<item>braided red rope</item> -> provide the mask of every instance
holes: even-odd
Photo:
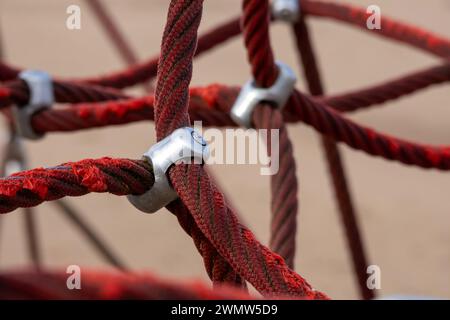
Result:
[[[296,175],[296,165],[294,157],[292,144],[288,136],[287,130],[280,112],[272,107],[267,105],[261,105],[256,108],[253,114],[253,122],[258,129],[279,130],[279,155],[273,155],[271,149],[271,137],[268,133],[267,149],[269,156],[279,157],[279,169],[277,173],[271,176],[271,227],[269,246],[273,251],[281,255],[285,260],[288,266],[293,270],[295,257],[297,222],[298,200],[297,196],[298,190],[298,185]]]
[[[52,201],[67,196],[80,196],[92,192],[107,192],[117,195],[141,194],[154,184],[154,178],[151,166],[146,161],[121,159],[102,158],[93,160],[89,159],[76,162],[71,162],[50,168],[41,168],[19,172],[10,176],[0,179],[0,213],[10,212],[19,207],[25,208],[38,205],[44,201]]]
[[[311,98],[296,91],[291,98],[292,107],[296,109],[296,113],[302,121],[310,125],[320,132],[338,141],[344,142],[351,147],[355,149],[364,151],[372,155],[380,156],[386,159],[398,161],[408,165],[415,165],[424,168],[434,168],[442,170],[450,170],[450,147],[446,146],[434,146],[418,144],[379,133],[371,129],[356,124],[352,121],[347,119],[325,105]]]
[[[291,143],[281,115],[279,111],[270,111],[270,105],[261,105],[254,110],[254,124],[256,129],[280,129],[279,138],[280,162],[279,171],[271,177],[271,235],[269,243],[271,249],[283,257],[290,268],[294,267],[295,248],[296,239],[298,202],[297,195],[298,185],[296,175],[296,166]],[[243,30],[244,40],[247,50],[248,59],[252,68],[252,74],[256,84],[262,87],[269,87],[275,82],[278,75],[278,69],[274,60],[274,55],[271,48],[269,33],[269,25],[270,19],[269,2],[265,0],[243,0]],[[268,150],[270,150],[270,141],[268,141]]]
[[[64,108],[46,110],[32,117],[32,124],[35,131],[41,133],[59,131],[72,131],[91,128],[122,124],[138,121],[153,120],[153,113],[154,96],[140,98],[132,98],[124,100],[95,103],[85,103]],[[444,83],[450,81],[450,64],[443,64],[400,77],[381,84],[354,91],[318,98],[322,103],[342,112],[354,111],[390,101],[426,88],[432,85]],[[228,113],[239,92],[239,88],[215,84],[204,87],[191,88],[189,112],[192,120],[201,120],[205,126],[235,126]],[[296,122],[300,120],[288,106],[283,111],[284,120],[288,122]]]
[[[56,102],[65,103],[93,102],[122,99],[129,97],[127,95],[114,89],[91,85],[87,84],[67,82],[57,81],[53,81],[54,94]],[[20,80],[13,80],[3,83],[0,87],[0,108],[6,107],[12,104],[24,105],[30,100],[30,93],[28,87],[24,81]]]
[[[132,86],[152,79],[157,74],[158,57],[153,57],[142,63],[134,65],[126,69],[105,75],[87,78],[74,79],[66,80],[71,82],[88,83],[94,85],[116,88],[120,89]],[[239,18],[234,18],[208,31],[199,38],[195,55],[197,56],[232,38],[240,33]],[[13,80],[21,70],[17,68],[9,66],[4,63],[0,62],[0,81]]]
[[[212,290],[206,285],[199,281],[194,281],[179,283],[160,279],[147,273],[121,273],[87,270],[83,267],[82,274],[82,288],[78,290],[68,290],[66,281],[69,275],[64,272],[34,271],[10,272],[0,274],[0,299],[70,299],[102,299],[114,300],[123,299],[182,299],[195,300],[199,299],[228,300],[256,299],[241,290],[225,286]]]
[[[210,181],[208,176],[200,165],[180,165],[172,166],[169,172],[171,182],[184,205],[186,205],[199,228],[237,273],[252,284],[257,290],[266,295],[283,295],[310,298],[327,298],[324,294],[314,291],[304,279],[288,268],[283,260],[258,242],[250,231],[239,223],[233,212],[227,207],[223,196]],[[189,117],[187,112],[188,100],[188,87],[191,76],[193,54],[202,8],[203,1],[195,0],[188,2],[174,0],[170,3],[168,18],[163,37],[161,55],[158,71],[158,80],[155,92],[155,121],[158,139],[162,138],[178,127],[189,125]],[[181,202],[177,202],[168,207],[175,213],[183,207]]]
[[[375,34],[391,39],[402,42],[434,54],[447,59],[450,55],[450,41],[423,29],[399,22],[383,16],[383,28],[375,31]],[[318,1],[302,0],[301,5],[301,11],[305,14],[318,17],[325,17],[352,24],[366,31],[367,11],[350,5]],[[75,81],[91,83],[109,87],[123,88],[137,84],[148,80],[153,77],[156,73],[158,58],[152,58],[147,61],[127,69],[102,76],[80,79]],[[212,30],[199,38],[198,48],[196,53],[197,55],[234,36],[240,34],[239,23],[239,19],[233,19],[228,22]],[[10,80],[15,78],[20,71],[19,68],[13,67],[0,62],[0,81]]]
[[[332,184],[341,218],[345,231],[348,246],[350,250],[352,257],[353,268],[356,276],[360,293],[363,299],[370,300],[375,299],[375,291],[370,289],[367,285],[366,281],[368,264],[361,235],[360,235],[356,211],[348,183],[342,157],[337,145],[334,140],[328,137],[322,137],[322,144],[329,171]],[[324,90],[316,57],[310,37],[308,27],[305,20],[302,17],[292,28],[294,33],[297,47],[306,80],[311,94],[315,96],[324,95]]]
[[[301,9],[304,14],[319,17],[323,17],[332,18],[361,28],[362,30],[369,31],[374,34],[404,43],[446,59],[450,58],[450,41],[442,37],[420,28],[396,21],[383,14],[381,29],[369,30],[367,27],[367,20],[370,15],[365,9],[360,8],[345,4],[340,4],[321,1],[301,0]]]
[[[170,209],[177,214],[180,224],[192,237],[197,248],[202,255],[209,275],[215,284],[225,281],[243,286],[247,278],[262,294],[299,296],[310,298],[326,298],[323,294],[314,291],[302,278],[286,267],[283,260],[256,241],[250,231],[241,225],[232,211],[227,207],[223,197],[200,166],[180,166],[171,169],[171,180],[181,199],[169,205]],[[376,133],[352,122],[329,108],[330,106],[343,111],[349,111],[394,99],[436,83],[449,81],[449,63],[393,81],[390,87],[382,85],[339,96],[314,99],[298,92],[294,93],[284,112],[284,118],[289,121],[304,121],[319,131],[367,153],[427,168],[432,167],[449,170],[450,147],[437,147],[421,145]],[[8,212],[18,207],[34,206],[44,201],[57,199],[66,195],[75,196],[91,192],[110,192],[116,194],[142,193],[154,183],[150,165],[140,161],[104,158],[65,164],[55,168],[31,170],[0,180],[0,212]],[[176,128],[189,124],[188,106],[188,87],[192,71],[193,56],[238,33],[238,21],[234,20],[208,34],[211,39],[201,38],[195,53],[202,1],[172,1],[169,16],[163,39],[158,80],[160,91],[155,94],[155,115],[158,140]],[[83,128],[151,119],[153,97],[139,99],[130,99],[99,104],[89,104],[56,110],[45,111],[33,117],[33,126],[40,131],[74,130]],[[247,0],[244,4],[244,31],[253,73],[260,85],[268,86],[277,78],[268,36],[267,1]],[[222,112],[228,112],[238,89],[217,86],[204,90],[192,90],[190,117],[204,119],[208,124],[233,125],[228,116]],[[449,59],[450,42],[430,33],[384,18],[380,35],[404,42],[444,58]],[[102,101],[127,98],[121,93],[88,84],[55,81],[56,100],[60,102]],[[304,0],[302,10],[308,14],[332,17],[342,21],[365,27],[367,16],[365,11],[348,6]],[[136,66],[119,74],[88,80],[92,83],[108,84],[121,88],[150,79],[156,73],[156,59],[145,65]],[[0,107],[11,103],[26,104],[29,92],[23,82],[13,81],[0,86]],[[267,107],[259,107],[254,117],[261,127],[283,127],[281,115]],[[0,64],[0,81],[15,78],[19,70]]]

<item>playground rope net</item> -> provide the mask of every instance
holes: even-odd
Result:
[[[374,298],[374,293],[366,287],[366,268],[368,264],[342,162],[336,143],[340,142],[371,155],[413,166],[443,170],[450,170],[450,146],[425,145],[381,133],[345,118],[344,113],[378,105],[450,80],[450,41],[421,29],[383,17],[382,28],[370,32],[425,51],[443,60],[441,64],[369,87],[330,96],[325,95],[305,18],[310,16],[330,18],[365,29],[368,16],[367,10],[330,2],[301,0],[299,4],[301,16],[291,25],[302,69],[309,88],[309,95],[294,89],[284,108],[280,110],[267,103],[258,104],[251,116],[254,129],[280,129],[280,171],[271,177],[271,233],[269,248],[260,243],[249,229],[242,224],[205,168],[199,164],[178,164],[169,168],[168,177],[179,198],[166,206],[175,215],[184,231],[191,236],[204,262],[205,268],[214,285],[212,290],[201,284],[169,284],[152,276],[130,273],[109,273],[88,272],[83,274],[83,290],[71,294],[66,287],[66,275],[52,272],[8,273],[0,275],[0,298],[94,298],[117,299],[126,298],[245,299],[250,297],[246,291],[247,282],[265,297],[277,297],[303,299],[328,299],[327,295],[315,289],[294,270],[295,243],[298,205],[295,161],[286,123],[303,122],[323,135],[322,140],[361,295],[365,299]],[[195,120],[201,120],[205,126],[237,126],[229,114],[241,88],[218,84],[189,88],[192,72],[192,62],[195,57],[242,33],[252,74],[257,86],[264,88],[272,86],[279,75],[270,41],[269,30],[272,18],[268,0],[243,0],[243,15],[221,25],[197,38],[203,7],[203,0],[171,0],[159,56],[139,64],[98,1],[89,0],[126,61],[134,64],[125,70],[105,75],[82,79],[53,79],[54,102],[67,104],[57,109],[47,108],[33,115],[30,120],[31,127],[38,134],[73,131],[150,120],[155,122],[157,140],[162,140],[178,128],[189,126]],[[54,167],[22,171],[0,179],[0,213],[7,213],[19,208],[28,208],[69,196],[79,196],[94,192],[106,192],[116,195],[140,195],[151,189],[155,182],[152,164],[145,160],[113,159],[106,157],[65,163]],[[26,82],[18,78],[21,69],[0,62],[0,109],[14,128],[11,106],[26,106],[32,95]],[[131,97],[120,90],[138,84],[145,84],[150,93],[142,97]],[[156,77],[154,92],[150,81]]]

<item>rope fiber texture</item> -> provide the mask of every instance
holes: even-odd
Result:
[[[283,259],[258,242],[250,231],[238,221],[233,211],[227,207],[223,196],[212,183],[201,165],[185,165],[181,164],[173,166],[169,170],[170,181],[182,202],[177,201],[174,206],[168,207],[176,213],[185,205],[202,232],[237,273],[250,283],[262,294],[268,296],[282,295],[299,297],[311,299],[322,299],[327,297],[323,294],[314,290],[304,279],[287,267]],[[172,131],[178,128],[189,124],[189,116],[187,111],[189,92],[188,88],[192,72],[192,60],[195,48],[198,27],[200,22],[203,1],[197,0],[186,2],[173,0],[170,4],[167,21],[163,36],[155,96],[155,121],[158,140],[162,139]]]
[[[295,248],[297,229],[297,221],[298,201],[297,197],[298,185],[296,174],[296,166],[291,143],[280,112],[272,109],[268,104],[261,104],[254,109],[253,120],[256,129],[274,129],[279,130],[279,155],[272,155],[279,158],[279,171],[271,177],[271,235],[269,243],[270,248],[282,256],[290,268],[294,268]],[[275,64],[274,57],[271,47],[269,33],[270,12],[269,7],[269,2],[265,0],[243,0],[243,26],[244,42],[247,49],[248,57],[255,83],[261,87],[268,87],[274,84],[278,75],[278,69]],[[267,142],[268,154],[272,156],[270,138]]]
[[[272,211],[270,250],[259,242],[248,228],[242,224],[202,165],[178,164],[169,169],[169,179],[180,198],[166,206],[176,216],[183,230],[191,236],[216,290],[210,291],[194,286],[167,286],[153,279],[130,274],[110,275],[103,273],[88,273],[89,290],[76,298],[220,298],[249,297],[245,290],[248,282],[266,297],[281,297],[311,299],[328,299],[326,295],[313,289],[293,268],[298,208],[296,166],[285,123],[298,122],[306,123],[324,136],[323,142],[355,269],[363,298],[371,298],[373,294],[362,288],[365,276],[361,271],[367,263],[355,214],[336,142],[342,142],[353,148],[375,156],[425,168],[450,170],[450,147],[420,144],[384,134],[358,124],[345,117],[342,113],[363,109],[390,101],[432,86],[450,81],[450,41],[428,31],[383,16],[383,28],[371,33],[418,48],[443,60],[440,64],[372,86],[324,97],[318,69],[304,20],[293,29],[304,72],[312,97],[295,89],[284,109],[280,111],[266,103],[259,104],[253,115],[253,125],[260,129],[278,129],[280,134],[280,171],[271,177]],[[252,74],[258,86],[270,87],[278,75],[269,36],[270,15],[268,0],[243,0],[243,14],[220,25],[197,38],[202,12],[203,0],[171,0],[159,56],[106,75],[77,79],[59,79],[53,81],[55,101],[66,105],[44,110],[34,115],[30,122],[37,133],[71,131],[149,120],[155,121],[157,139],[161,140],[177,128],[190,125],[192,120],[202,120],[205,126],[236,126],[228,114],[241,88],[216,84],[189,89],[193,58],[242,33]],[[106,192],[116,195],[141,194],[153,186],[154,178],[151,164],[141,160],[101,158],[66,163],[55,167],[28,170],[0,179],[0,213],[7,213],[19,208],[28,208],[67,196],[79,196],[92,192]],[[30,298],[73,298],[61,291],[59,274],[43,272],[38,275],[13,273],[0,276],[0,296],[14,296]],[[301,11],[304,17],[328,17],[365,30],[368,14],[365,9],[329,2],[301,0]],[[21,69],[0,62],[0,110],[11,121],[10,105],[26,106],[30,97],[27,85],[16,77]],[[100,18],[127,61],[135,63],[135,59],[110,19],[97,7]],[[156,76],[155,94],[134,98],[119,90],[152,80]],[[224,285],[238,287],[239,291],[234,292],[222,290]],[[89,0],[91,4],[100,4],[97,0]],[[269,140],[268,155],[272,153]]]

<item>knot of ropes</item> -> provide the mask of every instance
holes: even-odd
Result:
[[[426,31],[383,17],[383,27],[372,33],[418,48],[442,59],[439,65],[372,86],[331,96],[325,95],[305,17],[312,16],[330,18],[365,29],[368,15],[365,10],[342,4],[305,0],[243,0],[242,16],[231,20],[198,37],[198,30],[202,15],[203,0],[171,0],[161,44],[161,55],[139,64],[98,0],[87,0],[97,14],[130,67],[125,70],[101,76],[83,79],[55,79],[44,72],[19,69],[0,62],[0,107],[11,128],[11,138],[3,156],[2,173],[7,176],[0,179],[0,213],[7,213],[19,208],[31,209],[45,201],[54,201],[85,233],[107,259],[122,270],[125,266],[61,197],[78,196],[93,192],[106,192],[116,195],[127,195],[130,202],[144,212],[154,212],[164,206],[176,216],[183,230],[191,236],[215,288],[210,289],[198,284],[170,284],[147,275],[132,273],[85,273],[83,291],[73,293],[65,290],[65,274],[45,271],[24,273],[14,272],[0,274],[0,297],[59,298],[248,298],[247,282],[264,296],[304,299],[328,299],[327,295],[315,289],[294,270],[294,261],[298,203],[298,187],[292,143],[289,138],[286,123],[301,122],[310,126],[321,134],[324,149],[351,253],[356,278],[362,298],[373,299],[374,293],[366,287],[367,260],[341,158],[336,142],[340,142],[371,155],[423,168],[450,170],[450,146],[432,146],[404,140],[372,130],[346,118],[344,113],[374,106],[450,80],[450,41]],[[203,163],[208,151],[207,142],[190,126],[195,119],[208,126],[244,126],[252,129],[279,129],[280,170],[271,177],[271,233],[269,246],[262,244],[246,226],[241,223]],[[64,163],[55,167],[27,170],[19,138],[38,139],[51,132],[64,132],[144,121],[155,121],[157,143],[139,160],[103,158]],[[243,88],[215,84],[203,87],[189,88],[195,57],[239,34],[243,36],[252,78]],[[291,25],[309,95],[296,90],[294,72],[286,65],[274,59],[268,28],[275,19]],[[138,84],[145,84],[150,93],[142,97],[129,96],[120,90]],[[52,108],[53,102],[64,103],[62,107]],[[156,77],[155,88],[148,82]],[[30,233],[35,232],[30,220]],[[31,248],[37,261],[36,248]],[[271,153],[269,141],[266,152]]]

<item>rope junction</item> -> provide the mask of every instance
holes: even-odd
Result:
[[[367,259],[340,154],[336,142],[340,142],[371,155],[419,167],[450,170],[450,146],[434,146],[403,140],[365,127],[347,118],[344,113],[372,107],[450,80],[450,41],[424,30],[383,17],[383,28],[370,32],[425,51],[443,60],[441,64],[369,87],[330,96],[325,95],[305,17],[328,17],[365,29],[368,15],[365,10],[346,5],[329,2],[303,0],[298,2],[300,15],[288,15],[300,61],[310,94],[303,93],[296,89],[290,90],[286,104],[275,109],[271,101],[259,100],[248,118],[255,129],[280,129],[280,171],[271,178],[271,235],[269,248],[260,243],[249,229],[240,223],[237,215],[201,164],[179,164],[169,167],[166,175],[178,198],[166,206],[177,218],[184,231],[191,236],[204,262],[206,270],[214,285],[213,291],[197,285],[170,286],[152,277],[127,273],[123,274],[87,273],[83,291],[71,296],[65,288],[65,275],[54,273],[25,274],[11,273],[0,275],[0,297],[61,298],[249,298],[245,290],[247,281],[265,297],[283,297],[303,299],[328,299],[326,295],[316,290],[294,270],[295,242],[298,210],[296,166],[286,124],[300,121],[312,127],[322,135],[323,146],[346,235],[361,296],[367,300],[375,296],[365,283]],[[202,14],[203,0],[171,0],[159,56],[140,63],[98,0],[88,0],[126,62],[134,65],[122,70],[106,75],[82,79],[52,79],[54,101],[67,104],[56,109],[49,106],[31,115],[29,125],[38,136],[52,132],[65,132],[151,120],[155,121],[157,140],[161,141],[180,128],[189,127],[194,120],[201,120],[205,126],[238,126],[230,115],[241,88],[218,84],[189,88],[192,72],[192,62],[195,57],[242,33],[255,87],[265,90],[273,86],[280,74],[271,46],[269,34],[270,23],[282,14],[271,16],[269,0],[243,0],[242,17],[235,18],[198,37],[197,33]],[[61,198],[102,192],[135,197],[148,193],[157,183],[152,161],[105,158],[66,163],[58,166],[21,171],[0,179],[0,213],[7,213],[19,208],[31,208],[45,201],[58,200],[57,204],[91,240],[108,261],[122,269],[126,268],[96,236],[93,232]],[[15,135],[13,108],[26,108],[33,98],[33,90],[20,77],[21,69],[0,62],[0,109],[8,120]],[[120,90],[138,84],[146,84],[149,93],[142,97],[131,97]],[[17,158],[17,150],[10,148],[5,151],[3,163]],[[37,250],[34,246],[32,257],[39,261]],[[156,77],[154,92],[149,82]],[[30,246],[37,243],[33,235]],[[34,232],[31,224],[28,231]]]

